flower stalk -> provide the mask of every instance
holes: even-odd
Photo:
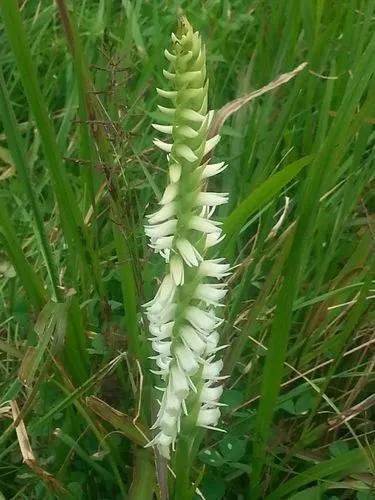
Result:
[[[169,182],[160,201],[160,208],[149,216],[145,231],[150,240],[150,246],[163,257],[166,263],[166,273],[154,298],[145,305],[149,322],[150,339],[155,353],[152,357],[157,367],[153,372],[162,378],[160,409],[153,427],[156,431],[156,435],[149,445],[156,446],[163,457],[169,458],[180,433],[192,432],[197,427],[216,428],[220,417],[220,406],[219,399],[223,391],[220,374],[223,362],[215,356],[224,346],[219,346],[220,337],[218,331],[223,320],[216,315],[215,309],[221,306],[226,293],[226,287],[222,281],[229,273],[229,265],[222,259],[207,259],[208,249],[222,241],[220,223],[211,219],[216,207],[228,201],[228,194],[205,191],[207,180],[225,169],[224,163],[209,164],[207,158],[220,139],[219,135],[209,138],[208,132],[213,113],[208,110],[208,81],[206,77],[206,65],[205,50],[198,33],[194,31],[184,17],[179,19],[177,33],[172,35],[172,49],[164,53],[171,67],[163,72],[169,84],[169,89],[157,89],[158,93],[166,103],[157,107],[165,118],[165,124],[152,124],[157,131],[170,138],[166,141],[157,139],[153,143],[167,153]],[[189,456],[188,441],[181,435],[181,449]]]

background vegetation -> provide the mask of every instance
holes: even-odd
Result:
[[[0,49],[0,297],[0,499],[137,499],[166,498],[167,482],[173,499],[174,476],[158,458],[156,466],[151,451],[144,449],[155,401],[149,369],[147,333],[140,305],[153,295],[160,264],[147,247],[142,225],[159,196],[167,174],[163,156],[153,148],[151,123],[157,117],[155,86],[162,86],[163,55],[180,6],[207,44],[212,109],[218,109],[232,99],[259,88],[305,61],[309,64],[295,79],[251,102],[225,123],[216,156],[231,165],[217,183],[217,190],[230,192],[230,203],[219,212],[228,236],[220,249],[234,266],[224,328],[226,386],[222,426],[227,433],[202,433],[201,448],[191,462],[191,478],[197,488],[196,499],[370,499],[374,498],[374,362],[374,238],[375,2],[371,0],[309,0],[105,1],[25,0],[0,0]]]

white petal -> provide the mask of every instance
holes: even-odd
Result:
[[[170,179],[172,183],[177,183],[179,180],[181,176],[181,167],[180,165],[176,163],[172,163],[169,167],[169,173]]]
[[[225,234],[220,235],[220,233],[209,233],[211,234],[207,234],[206,239],[205,247],[206,249],[214,246],[219,243],[225,238]]]
[[[228,193],[203,192],[200,192],[197,198],[197,205],[216,206],[224,204],[228,202]]]
[[[170,321],[170,322],[161,325],[157,325],[152,323],[149,326],[150,333],[156,337],[158,337],[158,340],[162,340],[164,339],[171,338],[172,332],[174,325],[174,321]]]
[[[216,135],[208,140],[206,142],[204,151],[203,156],[207,155],[218,143],[220,140],[220,135]]]
[[[198,158],[191,148],[188,146],[184,144],[179,144],[175,145],[175,153],[190,162],[195,162]]]
[[[164,402],[164,410],[170,414],[171,415],[177,416],[180,414],[181,410],[181,402],[180,398],[178,398],[174,392],[172,392],[170,388],[169,389],[166,394]]]
[[[193,53],[190,49],[185,55],[181,56],[180,55],[179,61],[180,59],[181,64],[185,64],[190,61],[193,55]]]
[[[174,43],[178,43],[179,45],[180,41],[174,33],[172,31],[171,36],[171,38]]]
[[[176,396],[179,400],[185,399],[189,392],[189,389],[186,375],[176,366],[173,366],[171,369],[170,374],[171,390]]]
[[[169,125],[162,125],[154,123],[153,122],[152,126],[154,129],[162,133],[168,134],[172,134],[173,128],[173,126]]]
[[[205,119],[205,115],[203,115],[193,110],[189,109],[185,109],[181,111],[180,116],[184,119],[191,121],[200,123]]]
[[[164,412],[158,423],[158,424],[161,429],[163,433],[174,438],[176,437],[177,431],[177,416],[175,415],[170,415],[169,413],[165,412]]]
[[[216,426],[220,417],[220,411],[217,407],[213,409],[201,409],[199,412],[197,422],[197,426],[210,426],[208,425]]]
[[[202,310],[195,306],[189,306],[186,310],[185,317],[194,328],[203,333],[208,334],[218,326],[221,322],[223,321],[208,312]]]
[[[171,61],[169,62],[174,62],[177,58],[178,57],[172,54],[166,49],[164,51],[164,54],[167,60]]]
[[[147,226],[145,226],[145,234],[151,238],[158,238],[171,235],[174,234],[177,224],[177,219],[173,219],[166,221],[159,224]]]
[[[158,444],[162,446],[169,446],[172,442],[172,437],[168,436],[161,432],[158,438]]]
[[[162,325],[161,326],[161,331],[163,335],[167,333],[170,337],[172,335],[172,331],[174,326],[174,321],[170,321],[170,322],[165,323]]]
[[[175,352],[179,366],[187,375],[192,376],[198,371],[199,367],[198,363],[194,355],[190,349],[183,345],[178,345],[175,350]]]
[[[148,371],[153,374],[161,377],[166,378],[169,372],[169,370],[155,370],[151,369]]]
[[[168,436],[163,433],[160,433],[157,438],[155,442],[159,451],[159,452],[164,458],[169,459],[170,459],[170,452],[169,450],[173,440],[172,437]]]
[[[199,99],[197,98],[203,99],[207,90],[208,86],[206,84],[204,87],[194,88],[184,89],[183,92],[183,98],[187,100],[194,99]]]
[[[207,337],[206,342],[207,342],[206,346],[205,355],[208,356],[216,352],[217,346],[219,342],[220,338],[218,331],[214,331]]]
[[[150,309],[156,305],[160,304],[161,309],[168,303],[172,301],[176,288],[175,284],[170,274],[167,274],[164,278],[154,298],[149,302],[143,305]],[[158,310],[154,308],[155,311]]]
[[[159,294],[158,298],[164,303],[168,302],[173,299],[174,294],[176,289],[174,282],[170,274],[167,274],[164,278],[160,286],[159,290]]]
[[[154,224],[162,222],[168,219],[174,215],[176,211],[176,207],[174,203],[172,202],[161,206],[163,207],[156,212],[152,214],[147,216],[148,221],[150,224]]]
[[[165,306],[159,314],[153,314],[147,311],[146,315],[151,325],[152,323],[156,328],[160,328],[163,324],[171,322],[174,318],[175,311],[176,307],[176,304],[171,304],[173,305]],[[159,340],[162,340],[164,336],[166,340],[168,340],[168,336],[162,334],[154,336]]]
[[[156,315],[160,315],[163,310],[164,306],[164,304],[159,301],[157,297],[153,300],[153,303],[149,305],[148,304],[147,314],[150,319]]]
[[[228,272],[230,268],[229,264],[222,263],[223,259],[216,259],[212,260],[208,260],[204,261],[200,264],[199,271],[201,275],[209,277],[213,277],[217,279],[220,279],[224,277],[229,275],[230,273]]]
[[[154,336],[149,339],[152,340],[156,339],[160,341],[163,340],[168,340],[172,337],[165,332],[163,333],[161,330],[160,325],[150,323],[149,326],[149,332]]]
[[[156,363],[158,367],[162,370],[167,372],[169,369],[170,361],[171,363],[171,359],[170,357],[158,356],[156,360]]]
[[[219,376],[221,371],[223,367],[223,362],[220,358],[219,360],[207,364],[203,366],[202,377],[209,380],[215,379]]]
[[[169,203],[175,199],[178,193],[178,188],[176,184],[168,184],[166,188],[163,195],[161,200],[160,201],[160,205],[164,205]]]
[[[170,260],[170,266],[171,274],[173,278],[176,285],[178,286],[183,284],[184,282],[184,268],[183,263],[181,257],[177,255],[173,255],[171,259]]]
[[[199,132],[195,130],[191,127],[187,126],[179,126],[177,129],[177,133],[181,136],[188,138],[195,138],[198,136]]]
[[[176,242],[176,246],[180,253],[180,254],[188,266],[198,266],[200,261],[202,261],[202,257],[192,244],[188,240],[184,239],[178,239]]]
[[[217,402],[220,398],[223,392],[223,386],[209,387],[205,384],[203,388],[202,389],[200,396],[200,402],[208,404]]]
[[[178,81],[182,83],[188,83],[192,82],[198,78],[201,77],[202,73],[200,69],[195,71],[187,71],[178,74]],[[172,77],[169,77],[165,75],[167,79],[172,79]]]
[[[206,304],[219,305],[220,301],[226,296],[227,291],[222,285],[218,284],[199,284],[194,294],[194,297],[199,299],[205,302]]]
[[[166,79],[170,80],[174,80],[176,76],[176,74],[170,72],[164,69],[163,70],[163,75],[164,75]]]
[[[158,139],[154,139],[153,142],[155,146],[164,151],[168,153],[170,153],[172,149],[172,144],[166,143]]]
[[[185,344],[187,346],[199,355],[203,354],[206,348],[206,344],[194,329],[194,328],[189,325],[182,326],[180,331],[182,340]]]
[[[203,46],[200,50],[196,60],[194,64],[195,64],[195,67],[200,67],[203,65],[205,58],[206,54],[205,49]]]
[[[150,322],[160,326],[160,327],[166,323],[171,322],[176,308],[176,303],[171,303],[163,306],[160,310],[156,311],[151,308],[148,309],[146,314]]]
[[[212,121],[215,114],[215,111],[213,110],[209,110],[207,114],[208,118],[208,129],[210,126]]]
[[[162,89],[158,88],[156,88],[156,90],[159,96],[167,98],[173,98],[177,97],[177,91],[166,91]]]
[[[211,217],[213,214],[216,208],[216,206],[213,206],[211,207],[207,205],[203,205],[200,214],[199,212],[199,216],[207,219],[211,219]]]
[[[159,105],[157,106],[160,112],[168,116],[169,117],[174,117],[175,115],[176,109],[174,108],[169,108]]]
[[[170,350],[172,342],[165,342],[157,341],[153,341],[152,343],[152,347],[154,351],[164,356],[170,356],[171,354],[171,350]]]
[[[221,232],[220,228],[216,227],[222,224],[219,222],[214,221],[210,221],[206,218],[195,215],[191,217],[190,224],[190,228],[205,233],[214,233]]]
[[[206,116],[207,106],[207,94],[206,94],[203,99],[201,107],[198,111],[198,113],[203,115]]]
[[[227,166],[224,162],[220,162],[220,163],[213,164],[209,164],[205,166],[202,172],[202,179],[208,178],[217,174],[218,174],[226,169],[228,165]]]
[[[168,249],[172,248],[173,236],[167,236],[165,237],[158,238],[156,239],[151,241],[150,246],[152,248],[156,250],[154,251],[159,251],[164,249]]]

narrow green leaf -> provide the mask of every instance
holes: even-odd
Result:
[[[55,134],[46,108],[45,103],[37,77],[34,64],[27,40],[18,5],[16,0],[5,0],[0,3],[0,8],[9,42],[12,48],[26,96],[39,131],[44,152],[46,164],[49,170],[54,191],[57,201],[64,233],[70,248],[72,264],[78,256],[82,275],[89,272],[87,268],[87,252],[85,246],[86,233],[81,213],[71,187],[63,164],[62,157],[58,149]]]
[[[298,173],[312,161],[312,156],[308,155],[284,167],[281,171],[274,174],[258,187],[234,209],[232,213],[228,216],[224,222],[223,229],[227,236],[227,239],[238,233],[241,227],[251,215],[261,208],[275,196],[287,184],[298,175]]]
[[[4,203],[0,200],[0,240],[2,242],[12,264],[16,271],[22,285],[32,305],[37,309],[41,308],[45,301],[45,295],[42,282],[26,258],[19,242],[12,223],[10,215]]]
[[[313,243],[313,238],[321,191],[325,181],[328,177],[327,173],[332,172],[340,158],[337,152],[337,147],[343,155],[349,138],[349,131],[352,131],[352,121],[355,109],[369,81],[375,70],[373,55],[375,48],[375,36],[373,36],[369,45],[355,67],[355,78],[348,83],[348,89],[343,99],[335,120],[332,125],[325,143],[315,158],[304,188],[294,240],[282,274],[283,281],[277,297],[277,302],[275,314],[272,324],[269,346],[262,378],[261,396],[256,420],[254,450],[252,460],[253,468],[249,493],[249,498],[258,498],[260,493],[260,485],[266,450],[266,446],[269,435],[283,374],[283,365],[285,360],[292,321],[292,313],[295,299],[298,292],[300,278]]]
[[[72,297],[68,306],[65,316],[60,320],[56,326],[57,331],[62,324],[65,331],[61,333],[61,337],[66,337],[61,339],[64,343],[63,355],[64,364],[75,385],[80,385],[84,383],[89,376],[90,370],[90,363],[87,348],[87,343],[81,310],[76,297]]]
[[[132,267],[130,254],[127,239],[116,222],[112,222],[112,229],[118,261],[118,268],[121,284],[126,323],[127,336],[129,343],[129,347],[131,354],[135,357],[139,356],[140,352],[140,340],[138,328],[137,309],[137,291]]]
[[[56,430],[56,436],[72,450],[85,462],[87,463],[90,469],[91,469],[101,476],[106,481],[111,481],[112,478],[110,472],[108,471],[102,466],[95,461],[80,445],[77,441],[67,434],[60,429]]]
[[[38,201],[31,181],[24,149],[14,113],[12,108],[10,99],[2,73],[2,70],[0,66],[0,116],[3,123],[11,153],[21,181],[31,206],[34,218],[40,245],[50,279],[55,299],[58,300],[61,294],[58,285],[57,272],[45,231],[44,223]]]
[[[311,467],[305,471],[300,473],[296,476],[274,490],[271,494],[267,496],[267,500],[279,500],[283,498],[290,498],[290,494],[300,488],[312,482],[322,480],[328,480],[329,476],[334,476],[337,480],[337,476],[342,477],[366,469],[369,462],[369,457],[360,449],[354,449],[336,457]],[[369,455],[375,452],[375,446],[368,450]]]

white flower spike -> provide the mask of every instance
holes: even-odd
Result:
[[[206,251],[220,242],[223,238],[219,222],[210,219],[216,207],[228,202],[228,193],[205,192],[206,180],[226,169],[224,162],[208,164],[208,158],[220,139],[219,134],[208,139],[208,129],[214,114],[207,109],[208,82],[206,78],[205,51],[198,33],[194,32],[185,18],[179,18],[177,34],[172,34],[172,49],[163,51],[171,67],[163,73],[169,84],[169,89],[157,89],[157,94],[171,102],[170,107],[157,106],[169,125],[153,124],[154,129],[164,135],[169,135],[169,143],[155,138],[154,144],[167,153],[169,182],[160,201],[161,208],[147,217],[146,234],[150,239],[150,246],[166,260],[167,272],[153,300],[144,305],[149,323],[150,339],[154,354],[151,358],[155,361],[156,369],[151,372],[161,376],[164,381],[164,387],[157,387],[163,394],[158,414],[152,428],[158,431],[148,446],[156,446],[164,458],[169,458],[179,434],[182,421],[190,410],[187,398],[190,394],[201,407],[195,425],[211,429],[216,426],[220,418],[219,399],[223,391],[220,374],[223,364],[222,359],[214,360],[216,353],[222,350],[217,329],[223,320],[215,315],[214,308],[222,305],[227,290],[224,283],[213,283],[211,279],[221,280],[229,275],[229,265],[222,259],[206,260]]]

